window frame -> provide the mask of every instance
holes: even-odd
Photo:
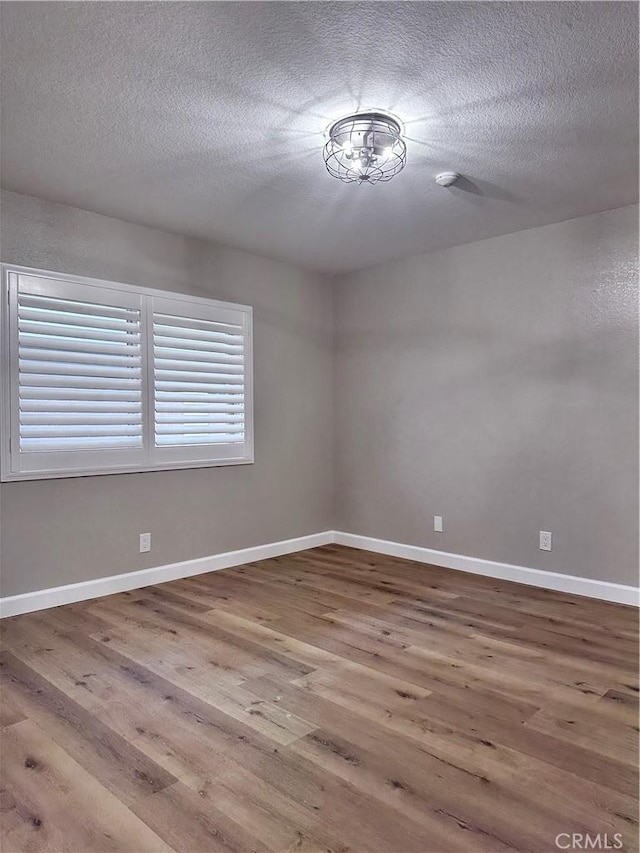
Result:
[[[127,473],[250,464],[254,462],[253,408],[253,319],[251,306],[221,301],[174,291],[145,287],[89,277],[72,275],[6,263],[1,266],[0,356],[2,361],[0,375],[0,480],[4,482],[53,479]],[[107,451],[115,461],[72,467],[46,467],[36,470],[22,470],[20,463],[17,388],[19,365],[18,359],[17,306],[10,304],[12,275],[55,280],[59,284],[81,285],[102,290],[110,290],[139,297],[141,306],[142,358],[143,446],[135,460],[121,461],[117,458],[128,453],[129,449]],[[205,314],[213,309],[241,314],[243,322],[245,367],[244,410],[245,439],[239,455],[233,455],[234,444],[193,445],[193,449],[210,448],[212,456],[208,458],[188,458],[190,448],[186,447],[174,455],[182,458],[168,459],[163,447],[155,445],[153,410],[154,403],[153,308],[158,300],[200,306]],[[90,457],[92,453],[104,456],[105,450],[60,451]],[[222,448],[225,455],[214,456]],[[19,448],[14,454],[11,447]]]

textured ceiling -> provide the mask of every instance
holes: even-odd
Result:
[[[21,3],[3,2],[2,7],[3,187],[169,230],[223,242],[325,271],[349,270],[410,253],[422,252],[633,203],[637,200],[637,7],[635,3],[435,3],[249,3]],[[358,108],[383,108],[402,118],[409,141],[406,170],[386,185],[345,185],[327,175],[321,155],[324,133],[330,121]],[[447,190],[434,185],[433,175],[451,167],[466,175],[460,187]]]

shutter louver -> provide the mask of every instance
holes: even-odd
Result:
[[[213,319],[194,318],[154,311],[153,324],[155,446],[160,447],[193,447],[199,445],[243,444],[245,440],[245,333],[241,317],[237,323]]]
[[[140,310],[18,291],[18,391],[20,452],[76,451],[102,449],[141,448],[143,443],[142,418],[142,378],[141,315]]]

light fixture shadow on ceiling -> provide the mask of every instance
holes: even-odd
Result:
[[[222,98],[226,98],[229,103],[250,103],[262,109],[265,105],[283,113],[282,120],[284,121],[295,116],[303,115],[320,120],[326,124],[331,120],[331,116],[315,112],[315,105],[324,102],[326,98],[317,96],[301,102],[298,96],[293,94],[288,102],[273,96],[273,94],[265,95],[262,76],[260,86],[256,83],[255,87],[247,82],[241,84],[227,77],[222,77],[218,75],[209,75],[202,83],[207,85],[215,95],[212,106]],[[185,94],[190,96],[190,91]],[[194,81],[190,81],[192,86]]]
[[[321,154],[321,146],[296,153],[293,158],[286,152],[282,152],[275,158],[271,155],[263,156],[258,159],[245,162],[244,167],[261,163],[268,165],[276,159],[281,161],[289,166],[283,174],[271,175],[262,180],[254,180],[249,191],[237,197],[226,208],[226,217],[230,223],[235,215],[241,219],[246,215],[245,211],[255,206],[264,204],[268,208],[271,204],[271,194],[276,192],[281,194],[285,197],[290,196],[292,192],[299,197],[303,194],[308,197],[309,212],[313,210],[317,187],[315,183],[311,185],[306,176],[300,170],[295,168],[296,165],[302,166],[308,161],[312,161]],[[326,178],[322,173],[321,178]]]
[[[459,103],[460,92],[473,92],[478,80],[482,79],[491,65],[490,61],[484,59],[472,65],[467,64],[468,72],[463,78],[452,67],[452,77],[443,82],[426,85],[429,78],[429,68],[422,63],[407,63],[397,66],[397,75],[395,93],[392,97],[388,109],[393,112],[400,114],[407,111],[407,106],[416,102],[432,104],[433,108],[429,113],[406,121],[405,128],[412,124],[439,119],[449,114],[459,115],[465,111],[473,111],[485,103],[500,102],[504,100],[505,103],[518,99],[521,94],[520,90],[513,89],[488,98],[472,98],[466,103]],[[452,82],[454,83],[455,99],[454,104],[450,95]]]
[[[330,180],[328,175],[322,172],[312,181],[298,170],[287,170],[286,174],[273,176],[265,180],[255,183],[251,190],[226,209],[227,224],[233,224],[234,218],[241,222],[246,216],[246,211],[272,208],[273,195],[276,191],[286,197],[294,196],[305,205],[307,225],[312,225],[313,234],[323,234],[325,229],[330,223],[343,222],[347,225],[361,213],[364,192],[353,192],[353,188],[340,182]],[[291,219],[285,218],[280,225],[283,233],[297,233],[295,215],[292,211]],[[297,161],[318,156],[319,151],[313,150]],[[323,202],[318,204],[319,192],[322,193]],[[380,200],[388,206],[390,198]]]
[[[453,160],[464,160],[476,152],[482,152],[486,150],[487,143],[478,139],[472,140],[465,140],[462,144],[454,145],[452,137],[446,140],[442,140],[431,138],[419,139],[415,137],[405,135],[403,138],[413,146],[418,146],[423,149],[427,149],[428,153],[433,159],[442,160],[449,162]],[[412,157],[412,161],[416,158],[415,152]]]
[[[322,146],[320,145],[297,150],[293,153],[284,149],[277,151],[263,151],[256,155],[250,155],[245,158],[244,163],[244,168],[248,165],[256,166],[262,164],[266,165],[280,163],[289,164],[288,172],[295,164],[299,164],[313,156],[321,156]],[[277,179],[281,181],[285,179],[286,175],[280,175]]]
[[[498,112],[501,118],[513,114],[513,105],[529,104],[533,106],[549,100],[554,92],[549,92],[547,83],[522,86],[484,98],[471,99],[465,104],[458,103],[450,107],[437,107],[418,117],[405,119],[405,138],[411,145],[428,150],[431,160],[437,158],[438,166],[463,163],[470,158],[475,161],[485,150],[488,143],[492,145],[495,162],[508,163],[511,149],[514,143],[514,133],[510,132],[509,141],[501,145],[496,137],[493,122],[488,119],[484,126],[479,126],[473,119],[488,108],[490,116]],[[525,205],[525,201],[497,185],[465,177],[448,190],[452,195],[493,199]],[[587,97],[593,88],[593,77],[585,74],[574,74],[571,80],[571,90],[577,98]],[[547,138],[537,136],[536,145],[539,152],[546,147],[552,152],[557,151],[558,143],[557,135],[560,128]],[[537,129],[522,124],[522,110],[518,109],[518,130],[524,141]],[[573,137],[580,133],[574,122],[566,132],[574,135],[566,140],[566,146],[569,150],[574,143]],[[618,140],[615,125],[611,124],[611,147],[612,152]],[[602,83],[614,96],[617,83],[615,79]],[[588,138],[590,127],[585,125],[583,138]],[[418,162],[413,153],[412,162]]]
[[[478,159],[482,162],[486,162],[485,152],[488,144],[492,145],[493,161],[511,153],[513,142],[484,138],[477,134],[473,136],[469,130],[458,127],[447,130],[446,138],[436,138],[427,128],[423,139],[404,134],[405,140],[415,146],[428,150],[430,154],[439,160],[444,159],[450,162],[454,159],[464,159],[477,153],[483,155]]]
[[[255,179],[260,188],[260,167],[280,162],[294,168],[297,164],[314,157],[321,157],[322,148],[321,144],[292,151],[281,146],[262,147],[259,151],[252,151],[239,159],[234,153],[222,152],[216,148],[201,148],[176,157],[166,157],[145,164],[145,173],[149,179],[160,184],[168,184],[181,182],[202,184],[211,169],[211,164],[215,162],[218,168],[224,168],[228,174],[246,172],[248,168],[256,169]],[[126,168],[121,164],[95,174],[94,181],[104,184],[127,171],[134,175],[139,164],[132,162]]]
[[[503,121],[510,115],[514,115],[514,120],[521,127],[523,106],[547,103],[556,96],[560,99],[564,99],[567,90],[571,91],[573,98],[578,100],[585,96],[589,96],[593,91],[593,69],[588,67],[580,74],[576,73],[563,77],[561,87],[556,84],[555,89],[547,79],[512,88],[487,97],[472,98],[465,102],[457,101],[451,105],[435,102],[434,107],[429,113],[405,121],[405,128],[425,122],[437,123],[448,118],[467,120],[467,116],[476,117],[483,112],[496,111]],[[619,82],[615,77],[599,81],[599,90],[605,99],[610,91],[614,96]],[[513,113],[513,107],[518,107],[517,113]],[[468,90],[472,91],[472,85],[468,85]]]
[[[495,51],[485,51],[477,55],[472,49],[474,28],[483,26],[494,16],[497,3],[456,3],[461,12],[459,27],[447,33],[446,49],[433,55],[433,64],[437,67],[458,52],[465,55],[463,73],[458,63],[451,62],[450,74],[434,78],[430,73],[430,64],[412,56],[401,62],[388,74],[394,87],[388,109],[394,113],[406,115],[405,129],[422,122],[436,122],[451,119],[455,125],[459,119],[463,125],[473,124],[478,115],[495,112],[503,118],[515,114],[513,108],[518,107],[517,120],[521,121],[523,104],[534,105],[544,103],[556,93],[561,99],[568,89],[576,99],[588,98],[593,91],[595,69],[590,62],[566,70],[560,82],[553,67],[541,68],[536,80],[524,78],[518,73],[503,76],[500,88],[487,96],[479,84],[491,74],[495,60]],[[514,33],[513,37],[496,39],[494,46],[500,53],[503,62],[512,62],[515,70],[525,66],[527,55],[531,54],[533,42],[523,47],[522,41]],[[556,23],[555,38],[560,39],[563,31],[569,39],[573,26],[571,15],[588,16],[588,9],[575,9],[582,4],[558,3],[555,10],[542,13],[547,17],[553,16]],[[599,88],[603,85],[615,95],[620,81],[614,76],[603,75]],[[428,104],[431,109],[427,113],[411,119],[415,103]],[[545,4],[528,3],[527,15],[535,19]],[[430,3],[403,4],[405,14],[409,15]],[[563,6],[574,8],[564,19],[561,10]],[[438,25],[437,15],[434,24]],[[518,84],[519,79],[526,82]]]

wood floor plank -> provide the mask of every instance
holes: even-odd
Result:
[[[632,821],[636,810],[634,797],[609,791],[601,784],[587,784],[584,778],[530,756],[502,746],[499,741],[489,741],[484,737],[485,731],[472,726],[460,731],[442,724],[435,726],[422,712],[427,700],[416,699],[377,718],[379,726],[374,737],[358,718],[369,717],[364,695],[360,706],[345,703],[339,691],[322,693],[305,689],[316,676],[307,676],[299,686],[269,685],[267,679],[247,685],[248,689],[266,698],[272,698],[276,690],[281,704],[313,719],[321,730],[337,733],[329,737],[316,732],[291,747],[298,752],[308,743],[316,745],[320,742],[348,764],[360,767],[362,747],[374,756],[380,750],[385,757],[379,768],[389,773],[396,767],[397,778],[404,784],[405,775],[414,765],[419,776],[426,774],[458,796],[469,778],[482,781],[483,789],[472,798],[476,805],[486,791],[493,796],[489,783],[517,792],[519,788],[528,790],[527,801],[540,802],[549,811],[566,817],[572,811],[571,797],[567,802],[567,792],[581,790],[588,808],[583,809],[579,798],[575,799],[577,819],[584,824],[595,819],[604,825],[611,825],[616,816]],[[430,801],[447,795],[438,790],[437,795],[431,794]],[[336,741],[348,741],[349,746],[336,747]],[[412,745],[407,743],[407,738],[416,742]]]
[[[120,736],[71,698],[10,653],[4,651],[0,658],[0,671],[3,683],[27,718],[36,722],[78,763],[94,776],[103,785],[128,803],[142,794],[158,791],[177,780],[173,776],[151,761],[133,745]]]
[[[201,851],[205,853],[261,853],[268,850],[267,846],[221,810],[211,800],[207,800],[180,781],[159,793],[143,798],[131,807],[137,816],[175,850]],[[189,847],[184,845],[187,838]]]
[[[10,853],[107,850],[248,853],[497,853],[502,850],[542,853],[554,849],[558,832],[621,835],[623,852],[638,850],[638,611],[630,608],[332,545],[249,565],[4,620],[0,664],[4,700],[0,723],[7,745],[2,754],[2,849]]]
[[[27,719],[26,715],[22,710],[14,695],[6,689],[2,689],[0,684],[0,729],[21,721]]]
[[[6,728],[2,734],[2,759],[5,778],[2,808],[3,822],[3,851],[58,851],[116,851],[127,850],[154,853],[172,850],[147,824],[138,818],[116,797],[103,787],[93,775],[75,761],[38,726],[29,719]]]
[[[219,778],[214,780],[192,777],[183,781],[190,787],[194,788],[205,802],[212,802],[273,851],[295,851],[299,853],[311,853],[330,850],[347,852],[347,848],[338,838],[333,837],[318,807],[304,806],[285,796],[254,774],[234,762],[234,766],[222,773]]]
[[[625,762],[638,764],[637,740],[637,718],[631,725],[617,721],[611,726],[610,736],[604,742],[599,736],[604,716],[597,706],[577,709],[565,706],[561,703],[553,703],[539,711],[525,723],[540,732],[551,734],[570,743],[585,747],[611,758]]]
[[[289,677],[294,678],[309,672],[310,668],[274,650],[270,650],[246,637],[225,632],[207,613],[188,613],[169,604],[165,604],[145,598],[141,598],[128,607],[121,607],[111,612],[110,619],[116,626],[124,622],[132,626],[140,636],[149,631],[154,635],[159,632],[171,635],[172,642],[184,648],[203,647],[211,658],[211,649],[215,650],[215,657],[220,668],[242,674],[250,673],[257,668],[267,670],[284,668]],[[105,613],[104,606],[99,604],[92,611]]]

